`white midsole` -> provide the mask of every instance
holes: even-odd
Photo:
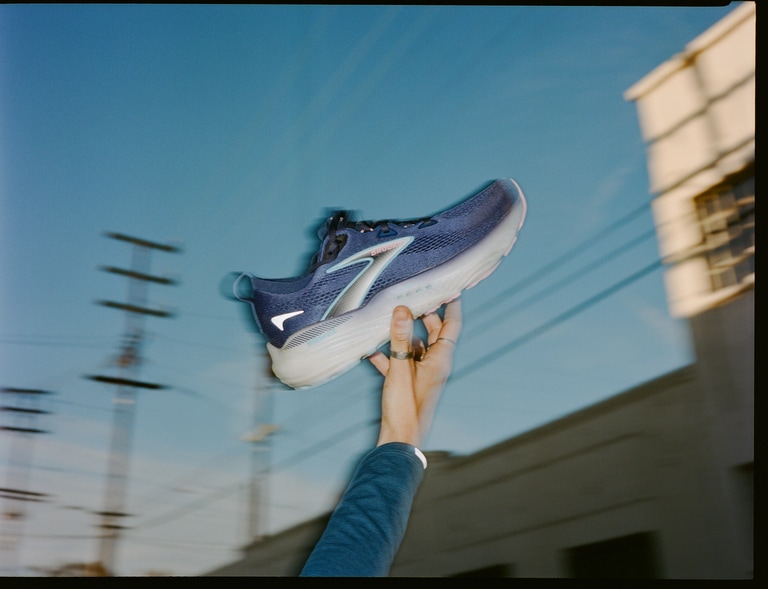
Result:
[[[492,272],[509,252],[514,244],[525,217],[526,203],[521,191],[521,202],[491,232],[475,245],[439,266],[396,284],[378,293],[363,307],[351,312],[355,315],[348,321],[300,345],[280,349],[267,342],[267,348],[272,360],[272,371],[283,383],[296,389],[315,387],[339,376],[373,353],[389,340],[392,309],[399,305],[409,306],[414,317],[421,316],[456,298],[462,291],[472,287]],[[310,326],[293,334],[292,338],[311,328]]]

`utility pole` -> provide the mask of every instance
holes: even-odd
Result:
[[[24,507],[26,503],[43,501],[47,495],[29,490],[29,470],[32,463],[33,441],[36,434],[48,433],[36,427],[37,418],[49,412],[39,408],[40,399],[51,392],[42,390],[18,388],[0,388],[0,394],[13,398],[12,405],[2,404],[0,411],[12,413],[14,425],[0,425],[0,430],[9,432],[12,436],[5,485],[0,488],[0,496],[3,500],[2,519],[0,526],[0,548],[4,553],[10,568],[17,567],[18,551],[21,543],[23,523],[26,516]]]
[[[266,518],[264,517],[266,509],[267,489],[270,461],[270,436],[280,428],[276,425],[271,423],[273,408],[273,397],[271,372],[268,366],[257,366],[258,381],[254,390],[254,426],[251,432],[242,437],[242,440],[250,443],[250,463],[251,470],[248,491],[248,514],[247,541],[251,542],[261,539],[264,533]],[[262,363],[268,360],[262,355],[257,355],[258,361]]]
[[[116,545],[123,529],[122,521],[128,514],[124,512],[135,406],[138,389],[159,390],[167,388],[163,385],[141,381],[137,379],[142,359],[142,348],[144,337],[144,321],[147,316],[166,318],[172,316],[170,312],[147,307],[147,292],[149,283],[172,285],[176,282],[172,278],[150,275],[151,253],[156,250],[171,253],[180,252],[179,248],[117,233],[107,233],[107,237],[131,244],[133,248],[131,268],[101,267],[104,271],[128,278],[127,302],[98,301],[98,304],[125,312],[125,326],[121,352],[115,363],[119,371],[118,376],[92,375],[85,378],[115,387],[113,424],[103,511],[99,512],[101,533],[97,561],[106,575],[114,574]]]
[[[260,382],[254,388],[254,425],[253,430],[241,438],[251,444],[251,477],[248,490],[248,542],[259,540],[263,537],[266,526],[267,485],[269,481],[269,470],[271,454],[271,447],[270,436],[280,428],[271,422],[273,405],[272,382],[271,374],[267,374],[270,370],[258,370],[257,374],[261,375]]]

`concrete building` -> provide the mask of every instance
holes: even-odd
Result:
[[[745,2],[626,92],[626,99],[636,102],[642,131],[647,144],[653,206],[671,313],[689,319],[697,360],[692,364],[545,425],[466,457],[431,452],[425,480],[416,498],[408,530],[392,569],[392,576],[466,576],[712,579],[750,579],[753,571],[754,360],[754,132],[755,4]],[[327,522],[325,515],[244,547],[242,559],[208,574],[273,576],[296,575]]]
[[[665,277],[670,310],[674,315],[691,317],[751,288],[754,282],[754,189],[756,8],[752,1],[740,5],[719,22],[689,44],[684,51],[661,65],[626,92],[626,98],[636,103],[643,135],[648,147],[648,163],[655,221],[661,254],[668,266]]]

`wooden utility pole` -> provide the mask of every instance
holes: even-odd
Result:
[[[271,422],[273,414],[273,401],[272,378],[268,366],[261,365],[269,360],[263,355],[256,355],[259,366],[256,371],[258,380],[254,392],[254,418],[253,429],[240,439],[250,443],[250,462],[251,474],[248,486],[246,542],[252,542],[262,538],[266,530],[267,486],[269,482],[270,457],[271,449],[271,436],[280,428]]]
[[[90,375],[85,378],[113,386],[115,391],[113,399],[114,404],[113,425],[103,510],[98,513],[102,532],[99,543],[98,562],[107,575],[115,574],[116,546],[121,532],[125,527],[122,522],[130,514],[124,513],[135,406],[138,390],[160,390],[168,387],[158,384],[141,381],[137,379],[142,359],[142,348],[144,337],[144,321],[147,316],[167,318],[173,316],[168,311],[147,307],[147,292],[149,283],[172,285],[176,282],[172,278],[150,275],[151,253],[156,250],[171,253],[180,252],[179,248],[117,233],[108,233],[107,237],[128,243],[133,246],[132,264],[130,269],[111,267],[101,267],[103,271],[122,276],[128,279],[127,302],[97,301],[100,305],[125,312],[125,326],[121,352],[115,363],[119,372],[118,376],[100,375]]]
[[[7,412],[12,415],[12,425],[0,424],[0,430],[7,432],[12,436],[5,484],[0,489],[0,497],[3,501],[0,525],[0,549],[3,553],[4,568],[16,568],[19,549],[23,535],[23,524],[27,514],[25,509],[26,503],[43,501],[48,495],[28,490],[31,469],[34,436],[48,432],[37,427],[37,418],[49,412],[39,408],[40,399],[51,392],[37,389],[13,388],[0,388],[3,400],[0,411]]]

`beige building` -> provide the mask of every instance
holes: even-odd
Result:
[[[753,2],[745,2],[689,44],[684,51],[661,65],[626,92],[626,98],[636,103],[643,135],[648,147],[648,162],[655,220],[661,254],[668,266],[665,278],[670,309],[675,316],[693,316],[751,288],[754,283],[754,197],[756,7]]]
[[[745,2],[626,92],[626,98],[636,103],[647,151],[660,252],[667,265],[665,280],[671,312],[689,319],[696,356],[695,363],[467,457],[431,453],[426,478],[416,498],[409,527],[391,572],[393,576],[468,576],[717,579],[751,578],[753,569],[754,349],[754,131],[755,5]],[[244,547],[242,559],[208,574],[281,576],[297,574],[326,523],[325,515]]]

